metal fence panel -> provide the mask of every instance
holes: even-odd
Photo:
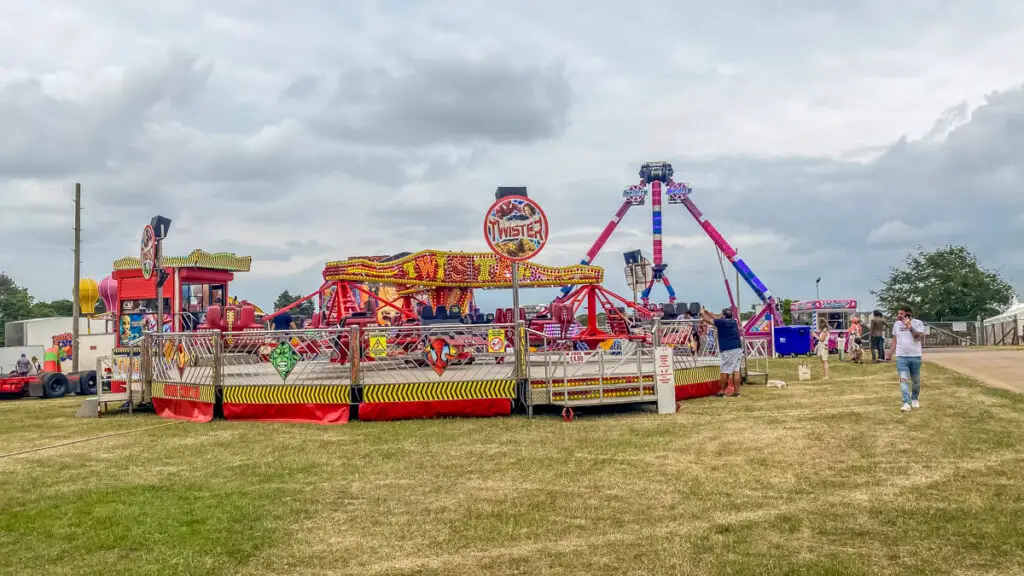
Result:
[[[973,320],[958,322],[926,322],[926,334],[922,345],[927,348],[969,346],[982,344],[984,340],[981,323]],[[892,336],[887,334],[887,338]]]
[[[672,348],[674,365],[675,370],[720,365],[719,348],[716,332],[714,327],[695,319],[686,319],[661,322],[656,328],[657,333],[655,340],[656,345]]]
[[[992,346],[1017,346],[1021,344],[1022,338],[1020,321],[1016,320],[1012,320],[1006,322],[986,324],[984,327],[984,344]]]
[[[440,324],[435,325],[369,328],[364,331],[362,339],[367,352],[359,365],[362,385],[439,383],[450,382],[488,382],[515,379],[514,324]]]
[[[351,385],[351,374],[349,348],[349,332],[345,329],[336,329],[224,332],[220,338],[220,369],[219,378],[221,386],[325,385]]]
[[[151,381],[192,385],[212,385],[216,361],[215,350],[215,333],[162,333],[149,335],[146,341],[149,347],[149,359],[148,366],[151,371]]]
[[[756,338],[748,337],[744,339],[745,358],[750,359],[767,359],[770,354],[770,339],[762,337]]]
[[[530,389],[528,400],[529,405],[553,404],[569,407],[621,403],[652,402],[656,400],[654,385],[654,349],[647,343],[614,338],[607,347],[601,346],[593,350],[576,348],[571,341],[552,339],[536,331],[529,331],[531,342],[528,366]]]

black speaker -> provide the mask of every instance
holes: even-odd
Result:
[[[150,225],[153,229],[157,239],[164,239],[169,231],[172,220],[168,218],[159,215],[152,217]]]
[[[510,196],[519,196],[528,197],[527,187],[523,186],[519,187],[514,187],[498,186],[495,195],[495,200]]]

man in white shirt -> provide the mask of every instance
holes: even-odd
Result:
[[[893,338],[889,353],[889,358],[895,358],[896,367],[899,375],[903,401],[902,411],[908,412],[913,408],[920,408],[918,398],[920,390],[920,375],[922,360],[922,346],[925,333],[924,323],[912,317],[912,310],[910,306],[903,306],[898,311],[897,319],[893,327]]]

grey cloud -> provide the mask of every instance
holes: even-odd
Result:
[[[403,147],[490,142],[512,144],[525,144],[558,136],[565,129],[573,98],[572,90],[562,66],[522,67],[499,61],[409,60],[404,71],[396,74],[383,67],[351,69],[340,75],[335,93],[327,109],[310,119],[310,126],[318,132],[343,141]]]
[[[309,253],[320,254],[332,252],[335,248],[315,240],[295,241],[289,241],[279,245],[255,245],[231,240],[218,243],[217,250],[245,256],[250,256],[255,260],[273,260],[277,261],[286,260],[296,254]]]
[[[317,77],[308,75],[297,78],[288,85],[281,93],[280,100],[284,102],[288,101],[305,102],[315,95],[321,85],[321,80]]]
[[[78,102],[57,99],[44,92],[40,81],[31,79],[0,87],[0,116],[5,126],[0,135],[0,176],[17,177],[56,177],[100,171],[110,164],[116,164],[130,157],[132,146],[143,130],[143,123],[161,102],[175,107],[187,104],[193,95],[202,89],[212,70],[196,57],[182,52],[172,52],[162,61],[150,67],[128,71],[118,91],[101,93],[90,100]]]

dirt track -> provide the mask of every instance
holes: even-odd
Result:
[[[925,350],[924,359],[974,378],[993,387],[1024,393],[1024,350],[987,350],[954,349],[950,350]]]

